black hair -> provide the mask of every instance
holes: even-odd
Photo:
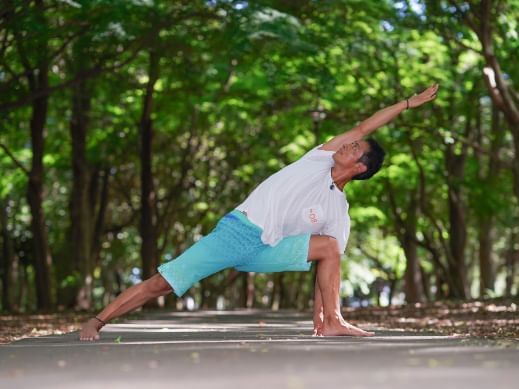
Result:
[[[351,180],[365,180],[370,178],[379,171],[383,163],[385,155],[385,152],[378,142],[377,142],[372,138],[366,139],[366,141],[369,145],[369,150],[364,153],[359,159],[358,161],[364,164],[368,168],[365,172],[355,175]]]

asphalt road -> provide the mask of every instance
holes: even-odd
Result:
[[[145,318],[105,327],[101,333],[101,340],[94,343],[79,342],[77,333],[26,339],[7,345],[0,346],[0,388],[156,388],[213,388],[246,388],[339,388],[358,389],[363,388],[464,389],[492,388],[496,389],[517,387],[519,380],[519,342],[497,342],[479,339],[428,335],[375,329],[377,336],[370,338],[332,337],[312,338],[311,331],[312,324],[309,315],[295,312],[221,311],[155,313]]]

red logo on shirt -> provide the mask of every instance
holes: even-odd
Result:
[[[319,226],[325,222],[325,215],[323,211],[322,206],[318,204],[306,207],[301,210],[301,216],[305,223],[311,226]]]
[[[309,211],[309,218],[311,223],[314,224],[318,223],[318,219],[317,214],[314,208],[310,208]]]

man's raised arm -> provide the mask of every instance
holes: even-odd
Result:
[[[367,136],[377,129],[385,125],[391,121],[403,111],[409,108],[414,108],[434,99],[436,96],[438,88],[438,84],[434,84],[421,93],[413,96],[407,99],[385,108],[379,111],[352,129],[344,133],[333,138],[322,146],[321,149],[325,150],[336,151],[345,143],[351,143],[359,140]]]

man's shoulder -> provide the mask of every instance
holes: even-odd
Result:
[[[333,164],[333,155],[335,152],[318,148],[323,145],[320,145],[313,148],[307,152],[297,160],[293,164],[306,164],[304,163],[315,164],[313,163],[329,165]]]
[[[327,158],[325,157],[331,158],[335,152],[336,151],[327,150],[323,148],[324,144],[319,144],[321,145],[316,146],[310,150],[305,154],[304,154],[302,158],[310,157]]]

